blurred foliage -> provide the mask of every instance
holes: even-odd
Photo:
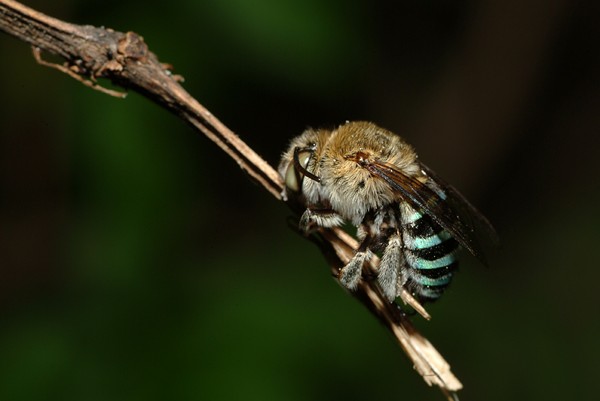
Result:
[[[27,4],[59,19],[139,32],[156,54],[186,78],[185,88],[274,165],[289,139],[308,126],[333,126],[349,119],[370,119],[403,135],[418,148],[422,159],[468,195],[495,223],[504,245],[487,270],[467,256],[453,286],[439,303],[430,306],[432,322],[414,321],[443,354],[464,384],[461,400],[596,399],[595,371],[600,358],[597,285],[600,275],[594,250],[600,236],[600,188],[597,163],[600,100],[598,4],[592,2],[538,1],[477,2],[415,1],[175,1],[155,7],[141,1],[31,1]],[[437,390],[426,388],[390,335],[355,301],[337,287],[317,249],[287,228],[288,210],[247,179],[218,148],[165,111],[132,92],[124,101],[94,92],[58,72],[35,65],[27,45],[0,34],[0,84],[4,95],[0,141],[0,400],[284,400],[443,399]]]

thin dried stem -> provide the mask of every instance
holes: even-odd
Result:
[[[175,114],[213,141],[270,194],[280,200],[283,187],[282,179],[274,169],[236,135],[180,86],[181,77],[173,75],[165,64],[160,63],[144,42],[142,37],[132,32],[122,33],[111,29],[71,24],[45,15],[12,0],[0,0],[0,29],[32,45],[35,58],[40,64],[50,66],[64,72],[88,86],[113,95],[123,95],[106,88],[99,89],[95,79],[102,77],[125,89],[136,91]],[[363,303],[393,334],[427,384],[437,386],[450,398],[463,386],[452,373],[448,364],[429,342],[417,332],[406,315],[394,304],[387,302],[380,292],[375,282],[363,280],[353,295]],[[336,278],[341,267],[350,260],[357,245],[355,240],[341,229],[321,229],[319,233],[329,251],[329,261]],[[65,60],[63,65],[51,64],[41,59],[40,50],[59,56]],[[428,319],[428,314],[408,293],[404,293],[402,298]]]

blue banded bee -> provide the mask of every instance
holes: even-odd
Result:
[[[458,191],[443,181],[431,170],[419,161],[414,149],[400,137],[369,122],[348,122],[333,130],[309,129],[294,139],[282,157],[278,170],[285,182],[284,199],[293,197],[307,207],[300,219],[300,229],[307,232],[318,226],[325,227],[341,226],[346,220],[355,225],[360,244],[353,257],[340,271],[339,280],[347,289],[355,289],[361,277],[363,263],[376,254],[381,255],[377,273],[377,280],[385,297],[392,303],[404,288],[422,302],[438,299],[449,284],[457,266],[456,252],[461,245],[485,263],[478,239],[479,231],[487,232],[492,239],[495,234],[489,223]]]

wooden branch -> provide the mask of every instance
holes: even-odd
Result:
[[[33,45],[35,59],[41,64],[54,67],[89,86],[109,94],[123,97],[122,93],[99,87],[96,78],[106,78],[122,88],[136,91],[175,114],[204,134],[237,162],[239,166],[272,195],[280,200],[283,183],[278,173],[236,135],[182,88],[179,82],[182,78],[171,74],[168,65],[160,63],[157,57],[149,50],[142,37],[132,32],[123,33],[107,28],[71,24],[45,15],[12,0],[0,0],[0,30]],[[448,398],[454,397],[454,392],[463,387],[451,371],[446,361],[425,338],[418,333],[406,315],[394,304],[387,302],[380,292],[375,281],[363,280],[353,295],[363,303],[393,334],[427,384],[438,386]],[[320,229],[319,234],[324,252],[329,258],[333,273],[337,277],[340,268],[350,260],[357,246],[356,241],[341,229]],[[48,63],[41,58],[41,50],[56,55],[66,60],[62,65]],[[402,298],[413,305],[425,318],[429,316],[406,292]]]
[[[205,134],[230,156],[257,181],[274,196],[279,198],[282,187],[282,181],[276,171],[179,85],[177,77],[173,76],[165,65],[160,63],[155,55],[149,50],[142,37],[132,32],[122,33],[110,29],[70,24],[47,16],[11,0],[1,0],[0,5],[0,29],[40,49],[61,57],[66,60],[64,67],[85,79],[93,81],[100,77],[108,78],[115,84],[138,92],[173,112]]]

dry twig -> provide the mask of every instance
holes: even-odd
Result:
[[[90,87],[118,97],[123,97],[122,93],[100,87],[96,81],[97,78],[107,78],[120,87],[136,91],[177,115],[209,138],[238,163],[240,167],[272,195],[281,201],[282,180],[275,170],[228,128],[183,89],[179,83],[180,77],[172,75],[167,66],[159,62],[157,57],[149,50],[142,37],[132,32],[123,33],[106,28],[71,24],[45,15],[12,0],[0,0],[0,29],[32,45],[35,58],[40,64],[56,68]],[[445,360],[426,339],[417,332],[408,319],[395,304],[389,304],[381,294],[375,282],[364,280],[353,294],[392,332],[427,384],[438,386],[450,399],[462,386]],[[319,234],[336,277],[341,267],[350,260],[357,245],[355,240],[341,229],[320,229]],[[42,60],[40,54],[41,50],[56,55],[66,60],[62,65],[52,64]],[[406,292],[402,298],[428,319],[427,312]]]

